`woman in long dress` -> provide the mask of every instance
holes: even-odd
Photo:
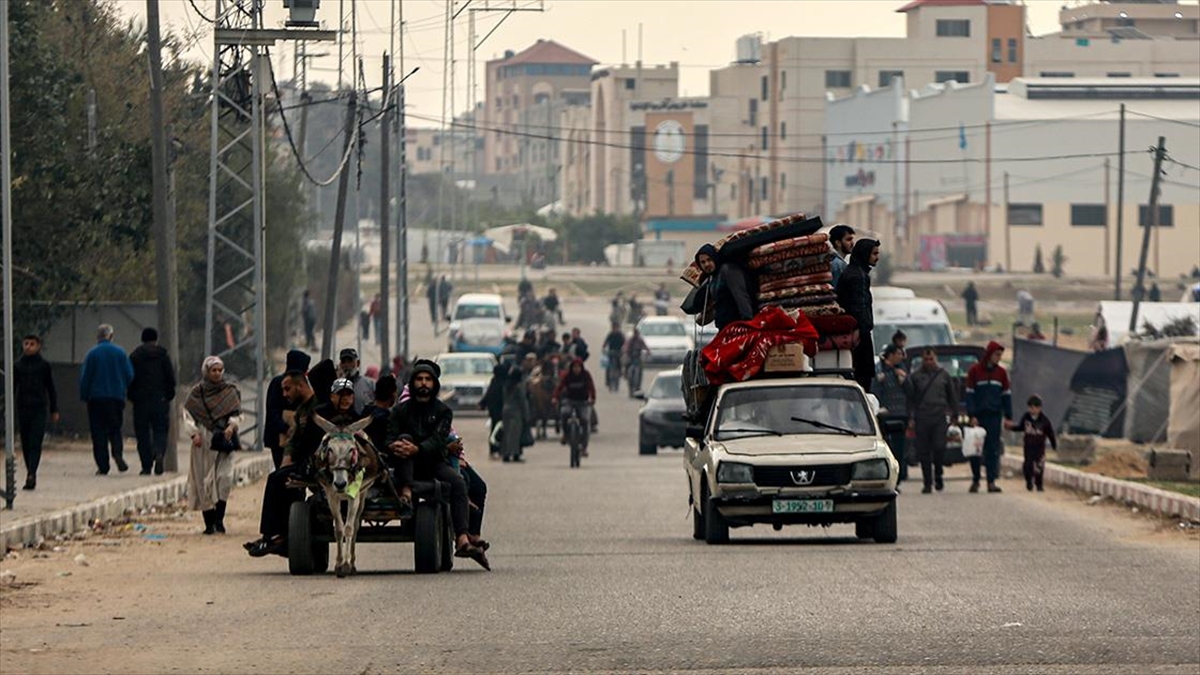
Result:
[[[184,405],[184,428],[192,438],[188,491],[189,508],[203,512],[206,535],[225,532],[224,519],[227,501],[233,482],[233,452],[213,450],[213,439],[216,434],[223,434],[228,441],[235,437],[241,421],[240,394],[235,385],[225,380],[224,362],[218,356],[210,356],[203,361],[201,380],[192,388]]]

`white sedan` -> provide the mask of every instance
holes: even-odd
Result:
[[[646,344],[649,352],[645,359],[647,363],[658,364],[681,364],[684,360],[686,353],[693,348],[693,342],[688,330],[683,321],[675,317],[660,317],[656,316],[643,318],[638,324],[637,328]]]
[[[495,356],[486,352],[455,352],[438,354],[436,361],[441,369],[441,390],[438,396],[455,410],[476,410],[492,379],[493,370],[497,363]]]

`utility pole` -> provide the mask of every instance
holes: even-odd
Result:
[[[1121,287],[1122,269],[1124,202],[1125,168],[1125,152],[1126,108],[1124,102],[1120,106],[1119,141],[1117,193],[1115,275],[1115,288],[1114,299],[1120,301],[1122,294]]]
[[[1136,283],[1133,294],[1134,302],[1130,320],[1129,334],[1135,333],[1140,305],[1144,295],[1144,279],[1149,246],[1152,229],[1157,228],[1159,221],[1159,189],[1162,172],[1162,163],[1166,154],[1165,145],[1165,137],[1160,136],[1155,151],[1154,169],[1150,191],[1147,221],[1144,225]],[[1140,287],[1143,292],[1137,292]]]
[[[405,96],[405,86],[402,80],[398,86],[398,96],[397,107],[399,147],[399,169],[400,175],[398,208],[399,212],[398,225],[398,247],[397,282],[398,310],[397,319],[400,329],[398,346],[398,352],[404,356],[407,362],[409,358],[409,326],[410,322],[408,280],[408,269],[407,185],[407,158]]]
[[[147,48],[149,61],[152,163],[153,179],[152,204],[155,247],[155,262],[157,313],[157,323],[161,341],[174,361],[177,375],[179,362],[177,322],[177,298],[175,244],[176,239],[174,214],[169,203],[170,180],[167,153],[167,139],[164,109],[159,4],[158,0],[146,0],[147,12]],[[177,454],[178,424],[171,424],[164,464],[165,468],[172,471],[177,470]],[[171,420],[177,420],[179,396],[174,396],[171,407]]]
[[[1111,163],[1109,158],[1105,158],[1104,165],[1104,183],[1105,235],[1104,258],[1103,270],[1106,276],[1110,270],[1110,258],[1111,234],[1109,229],[1110,219],[1110,173]]]
[[[381,363],[386,367],[390,362],[390,266],[391,248],[390,225],[390,134],[392,122],[392,112],[395,103],[391,83],[392,79],[390,57],[385,52],[382,63],[383,99],[384,104],[383,119],[381,126],[381,187],[379,220],[380,228],[380,302],[381,319],[376,336],[380,344]]]
[[[1011,243],[1011,229],[1008,223],[1008,219],[1007,215],[1010,198],[1009,187],[1009,174],[1006,170],[1003,174],[1003,186],[1004,212],[1006,215],[1004,220],[1005,224],[1005,270],[1010,273],[1012,272]]]
[[[3,239],[2,259],[3,269],[3,306],[4,350],[3,361],[5,377],[3,385],[5,405],[4,410],[5,454],[5,488],[3,492],[6,510],[12,510],[16,491],[15,460],[15,439],[16,433],[13,378],[9,374],[13,372],[15,344],[13,329],[12,220],[11,195],[12,173],[11,161],[10,124],[11,111],[9,85],[9,35],[8,24],[9,2],[0,2],[0,227]]]
[[[339,267],[350,174],[349,165],[340,172],[337,196],[335,225],[330,257],[324,318],[324,333],[322,338],[321,355],[322,360],[330,358],[336,339],[337,320],[336,316]],[[351,143],[356,142],[354,127],[357,111],[357,94],[352,88],[348,94],[348,101],[344,129],[343,157],[350,151]]]

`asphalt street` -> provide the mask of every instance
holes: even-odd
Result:
[[[432,576],[413,575],[411,545],[361,545],[357,577],[290,577],[282,558],[249,559],[239,545],[255,533],[261,484],[239,489],[231,502],[232,533],[223,539],[199,537],[197,523],[165,547],[134,544],[86,552],[96,560],[69,578],[52,579],[3,605],[0,672],[505,672],[692,672],[1195,673],[1200,671],[1200,544],[1195,537],[1154,531],[1154,526],[1110,508],[1089,508],[1065,492],[1026,493],[1019,481],[1004,480],[1002,495],[968,494],[966,481],[951,480],[945,493],[925,496],[906,489],[899,502],[899,542],[891,546],[857,541],[852,527],[733,530],[731,545],[716,547],[692,540],[681,452],[667,449],[652,457],[637,456],[637,401],[601,391],[598,407],[601,429],[580,469],[570,470],[566,448],[553,440],[531,447],[524,465],[486,461],[483,417],[459,417],[458,429],[490,487],[484,531],[491,543],[492,573],[458,560],[454,572]],[[595,354],[589,364],[599,383],[598,350],[606,329],[604,302],[567,305],[568,325],[580,325]],[[413,329],[413,339],[431,352],[437,345],[427,324]]]

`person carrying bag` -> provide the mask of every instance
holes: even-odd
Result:
[[[235,385],[225,380],[225,365],[219,357],[211,356],[205,359],[202,368],[203,378],[190,391],[184,405],[184,423],[192,438],[191,457],[188,484],[188,499],[190,508],[203,511],[205,525],[204,534],[225,533],[224,518],[227,501],[233,482],[233,451],[241,449],[238,431],[241,412],[239,391]]]

